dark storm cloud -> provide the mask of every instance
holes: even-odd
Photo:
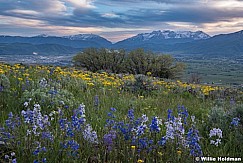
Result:
[[[155,24],[159,22],[180,22],[203,23],[209,23],[211,22],[225,20],[233,18],[242,17],[243,13],[243,8],[237,8],[227,9],[211,7],[212,6],[200,5],[197,6],[193,5],[180,5],[183,3],[195,3],[198,1],[192,0],[186,0],[182,1],[176,0],[126,0],[123,2],[137,2],[152,1],[162,3],[171,3],[176,4],[170,8],[160,9],[159,7],[154,9],[148,8],[133,9],[129,9],[125,12],[114,12],[118,17],[107,17],[102,13],[93,10],[80,8],[74,8],[71,14],[67,15],[63,14],[50,15],[51,9],[61,12],[64,12],[64,8],[63,3],[57,0],[48,0],[36,1],[30,0],[18,1],[14,0],[4,1],[1,0],[0,11],[1,15],[30,19],[36,19],[44,21],[52,25],[75,26],[87,27],[85,26],[93,27],[97,26],[102,27],[114,27],[116,26],[121,27],[129,25],[132,26],[142,25],[144,26],[151,25]],[[114,0],[109,0],[115,3],[117,2]],[[23,9],[23,12],[18,11]]]

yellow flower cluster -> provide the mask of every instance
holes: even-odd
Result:
[[[50,66],[44,66],[34,65],[26,66],[18,64],[13,65],[9,65],[0,63],[0,74],[5,74],[13,77],[20,81],[31,80],[37,79],[41,77],[46,77],[44,78],[53,77],[59,79],[63,78],[68,77],[75,80],[81,80],[85,83],[90,87],[98,86],[112,88],[116,88],[122,86],[126,82],[134,82],[135,80],[134,75],[128,74],[115,74],[103,72],[101,73],[94,73],[87,71],[80,70],[73,68],[66,68]],[[174,90],[194,90],[199,93],[206,95],[210,95],[210,91],[211,92],[223,89],[222,87],[208,85],[192,84],[186,83],[179,81],[168,81],[160,80],[151,76],[148,76],[152,81],[153,86],[164,88],[164,93],[168,93]],[[150,75],[149,71],[147,75]]]

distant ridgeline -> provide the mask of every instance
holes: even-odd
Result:
[[[243,54],[243,31],[239,31],[234,33],[226,34],[222,34],[211,37],[207,34],[201,31],[192,32],[190,31],[174,31],[166,30],[162,31],[154,31],[150,33],[142,33],[127,39],[120,41],[116,43],[113,43],[102,37],[97,35],[91,34],[83,34],[59,37],[55,36],[40,35],[31,37],[11,36],[0,36],[0,54],[19,54],[32,55],[34,52],[42,55],[43,54],[49,55],[56,54],[74,54],[86,48],[93,47],[97,48],[101,48],[124,49],[130,51],[138,48],[142,48],[146,50],[150,50],[155,52],[159,52],[173,54],[201,54],[210,56],[213,55],[220,55],[224,56],[241,55]]]

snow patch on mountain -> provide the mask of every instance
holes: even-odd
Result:
[[[100,36],[92,34],[80,34],[76,35],[72,35],[62,37],[64,38],[67,38],[71,40],[87,40],[101,38]]]
[[[207,34],[201,31],[192,32],[190,31],[178,31],[162,30],[164,31],[157,30],[159,31],[154,31],[150,33],[142,33],[135,36],[130,39],[135,40],[140,40],[145,41],[153,39],[182,39],[189,38],[194,40],[207,39],[211,37]]]

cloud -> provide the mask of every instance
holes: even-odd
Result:
[[[139,32],[147,32],[160,29],[178,29],[197,30],[197,28],[204,31],[210,31],[212,34],[215,27],[219,32],[219,28],[224,28],[228,30],[239,29],[238,24],[242,24],[243,6],[243,0],[125,0],[121,1],[115,0],[17,0],[0,0],[0,29],[1,33],[6,32],[13,33],[13,29],[20,32],[26,31],[26,33],[54,33],[69,33],[73,34],[81,32],[93,32],[97,34],[102,34],[116,40],[119,38],[119,32],[122,37],[133,35]],[[7,26],[11,27],[8,31]]]
[[[102,17],[111,18],[119,18],[120,16],[114,13],[105,13],[101,15]]]
[[[68,2],[72,4],[75,8],[95,8],[94,3],[93,5],[94,0],[64,0],[64,2]]]

